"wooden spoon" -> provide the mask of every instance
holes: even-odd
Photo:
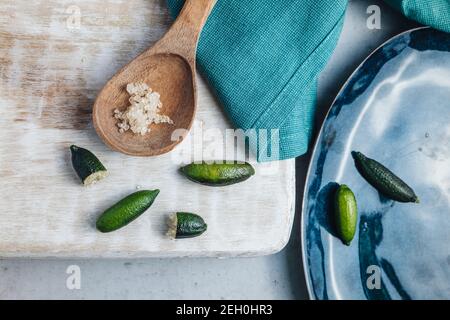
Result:
[[[126,154],[136,156],[154,156],[169,152],[184,139],[192,125],[195,114],[197,97],[196,88],[196,51],[199,37],[202,29],[217,0],[187,0],[178,18],[162,39],[135,59],[121,70],[107,83],[98,96],[93,107],[93,123],[98,134],[105,143],[111,148]],[[119,132],[114,114],[114,109],[125,110],[129,104],[129,95],[126,90],[126,84],[144,82],[161,95],[162,108],[161,113],[168,116],[174,121],[174,125],[166,124],[153,124],[149,127],[152,131],[143,136],[129,131],[123,133]],[[177,129],[175,137],[171,136]]]

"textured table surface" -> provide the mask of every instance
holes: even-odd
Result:
[[[308,298],[302,268],[299,229],[301,211],[297,209],[293,232],[289,243],[283,251],[274,255],[255,258],[239,258],[223,260],[209,258],[187,259],[120,259],[102,260],[98,259],[50,260],[10,259],[0,260],[0,299],[89,299],[93,298],[106,299],[110,298],[123,299],[285,299],[304,299]],[[354,69],[373,49],[392,36],[417,25],[406,20],[379,1],[354,0],[350,2],[343,34],[332,60],[323,74],[320,83],[317,125],[319,127],[332,101],[342,85]],[[303,191],[303,187],[309,155],[297,159],[297,208],[300,208]],[[381,8],[381,30],[369,30],[366,24],[368,7],[374,4]],[[68,277],[67,270],[77,270],[81,270],[81,289],[69,290],[66,283]]]

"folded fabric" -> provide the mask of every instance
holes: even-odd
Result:
[[[198,50],[198,66],[215,92],[226,113],[236,128],[245,129],[268,130],[270,136],[271,130],[278,129],[279,140],[274,133],[271,146],[263,146],[260,140],[257,148],[259,161],[286,159],[296,157],[306,152],[311,137],[316,100],[317,78],[329,59],[338,40],[342,27],[347,0],[219,0],[201,34]],[[167,0],[172,13],[175,17],[182,7],[184,0]]]
[[[384,0],[409,18],[421,23],[446,32],[450,32],[450,0]]]

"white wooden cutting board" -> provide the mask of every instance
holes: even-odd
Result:
[[[256,165],[257,175],[244,183],[223,188],[211,188],[197,185],[181,177],[177,171],[181,159],[190,158],[194,150],[210,150],[212,145],[220,140],[204,141],[202,147],[191,138],[170,154],[155,158],[134,158],[110,151],[97,137],[91,123],[90,113],[94,99],[100,88],[119,68],[161,37],[170,22],[164,0],[65,1],[0,0],[0,226],[0,257],[142,257],[209,256],[222,257],[262,255],[277,252],[288,242],[294,214],[295,190],[295,161],[276,162],[270,165]],[[154,205],[147,213],[124,229],[110,234],[101,234],[94,229],[95,221],[101,212],[123,197],[139,188],[151,189],[159,188],[161,192]],[[89,188],[83,188],[71,168],[69,148],[72,143],[85,147],[98,155],[110,171],[110,176],[99,184]],[[167,215],[176,211],[189,211],[201,214],[208,223],[208,231],[200,238],[172,241],[165,237]],[[199,81],[199,106],[195,128],[219,128],[221,133],[230,126],[204,83]]]

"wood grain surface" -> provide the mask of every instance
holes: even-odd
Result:
[[[0,0],[0,168],[0,195],[0,257],[150,257],[205,256],[226,257],[270,254],[280,250],[288,241],[294,216],[295,188],[295,160],[256,165],[257,175],[244,183],[224,188],[211,188],[197,185],[181,177],[177,171],[178,167],[203,150],[205,157],[214,155],[208,153],[218,144],[225,129],[231,127],[212,95],[200,78],[198,92],[198,110],[191,134],[210,129],[217,133],[214,138],[202,142],[190,136],[171,153],[155,158],[138,158],[128,156],[109,150],[97,136],[91,122],[91,109],[96,96],[105,83],[124,65],[160,38],[170,24],[164,0],[108,1]],[[162,190],[154,205],[147,213],[127,227],[112,234],[101,234],[95,230],[95,221],[101,212],[121,198],[140,188]],[[110,176],[97,185],[88,188],[82,187],[71,166],[69,148],[72,143],[89,149],[98,155],[110,171]],[[191,211],[202,215],[208,223],[208,231],[200,238],[172,242],[165,237],[165,218],[174,211]]]

